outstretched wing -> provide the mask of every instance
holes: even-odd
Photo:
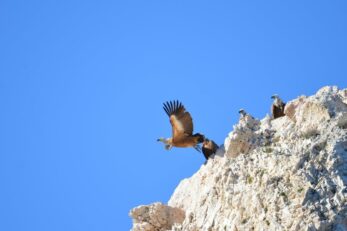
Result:
[[[168,116],[169,116],[171,125],[172,125],[172,137],[173,139],[178,138],[183,136],[192,135],[193,131],[193,124],[191,116],[189,112],[188,113],[182,104],[182,103],[176,100],[177,101],[170,101],[163,104],[164,105],[163,107]]]

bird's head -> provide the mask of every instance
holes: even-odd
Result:
[[[163,137],[157,139],[158,142],[163,142],[165,145],[165,149],[167,150],[169,150],[173,147],[172,146],[170,143],[170,139],[162,138]]]
[[[273,99],[274,99],[274,104],[278,106],[280,106],[283,102],[279,96],[280,95],[275,94],[270,97]]]
[[[161,137],[156,140],[159,142],[163,142],[165,144],[169,143],[168,142],[168,140],[162,137]]]

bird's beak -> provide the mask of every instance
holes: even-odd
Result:
[[[158,143],[160,140],[161,139],[157,139]]]
[[[271,99],[275,99],[275,98],[274,94],[272,97],[271,95]]]

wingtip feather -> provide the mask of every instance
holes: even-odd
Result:
[[[184,107],[182,103],[178,100],[173,100],[171,101],[167,101],[164,103],[163,104],[163,108],[167,115],[170,116],[174,113],[178,111],[178,110],[183,108],[184,110]]]

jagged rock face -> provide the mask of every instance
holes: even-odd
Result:
[[[134,220],[134,230],[185,230],[189,231],[210,230],[347,230],[347,90],[339,90],[335,87],[324,87],[314,95],[309,97],[304,96],[287,103],[285,116],[272,121],[268,116],[260,121],[250,117],[241,119],[226,139],[223,147],[218,150],[217,154],[204,165],[192,177],[182,180],[169,201],[170,210],[175,208],[182,214],[181,219],[173,219],[169,216],[164,216],[167,220],[165,224],[151,229],[135,229],[146,223],[150,214],[154,217],[163,217],[162,212],[152,213],[146,210],[142,220],[132,213]]]

